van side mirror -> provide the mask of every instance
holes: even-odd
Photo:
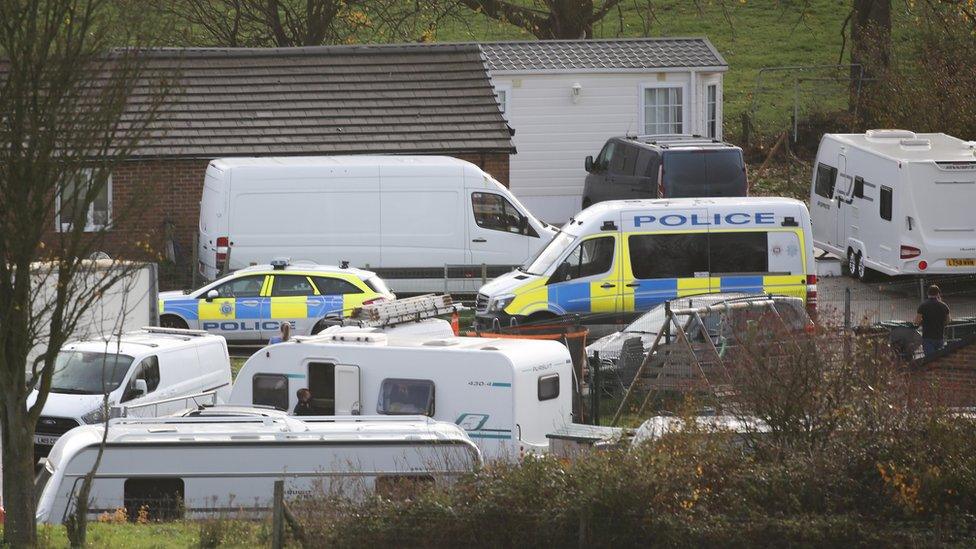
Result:
[[[148,394],[148,385],[146,379],[136,379],[134,383],[134,391],[136,394],[136,396],[143,396]]]
[[[585,169],[588,173],[592,173],[593,171],[594,165],[594,161],[592,155],[588,155],[585,159],[584,165]]]
[[[212,289],[207,292],[205,300],[208,302],[211,302],[218,297],[219,297],[219,293],[216,289]]]
[[[148,386],[145,379],[134,379],[132,382],[123,394],[121,401],[125,402],[148,394]]]

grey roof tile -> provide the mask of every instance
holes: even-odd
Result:
[[[208,157],[237,155],[412,152],[417,153],[514,152],[508,126],[496,103],[481,48],[475,44],[443,44],[435,45],[386,45],[256,49],[162,49],[147,53],[150,70],[178,70],[179,83],[150,131],[154,138],[144,143],[135,156]],[[147,82],[131,102],[133,111],[148,102],[152,93]]]
[[[672,68],[687,67],[726,67],[727,63],[706,37],[690,37],[686,38],[652,38],[585,40],[550,40],[491,42],[482,44],[490,71],[589,70]]]

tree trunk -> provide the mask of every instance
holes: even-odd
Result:
[[[546,36],[539,35],[539,39],[573,39],[592,38],[593,34],[594,5],[592,0],[552,0],[550,13],[544,28]]]
[[[33,427],[26,422],[26,409],[12,410],[17,407],[18,403],[5,403],[5,413],[3,414],[2,437],[3,501],[6,514],[4,529],[4,542],[13,547],[30,547],[36,544],[34,489]]]
[[[868,102],[863,100],[872,93],[873,79],[879,77],[890,64],[891,38],[891,0],[853,0],[853,10],[851,20],[851,72],[850,107],[852,112],[858,112],[861,119],[870,124],[873,119]]]

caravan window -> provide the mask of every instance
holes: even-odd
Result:
[[[140,510],[144,508],[148,514],[148,521],[159,521],[178,520],[183,518],[185,488],[183,479],[171,477],[149,477],[147,478],[129,478],[124,481],[124,505],[128,519],[134,522],[139,516]]]
[[[541,376],[538,378],[538,400],[542,401],[554,399],[559,396],[559,374],[550,374]]]
[[[407,415],[420,414],[432,417],[434,413],[434,399],[435,393],[433,381],[416,379],[384,379],[381,385],[377,413],[388,415]]]
[[[882,219],[890,221],[892,218],[892,188],[885,186],[881,186],[880,193],[880,215]]]
[[[837,173],[837,169],[822,163],[818,164],[815,185],[815,191],[817,195],[829,199],[833,197],[834,189]]]
[[[858,176],[854,180],[854,188],[853,193],[854,197],[859,198],[864,198],[864,179]]]
[[[768,233],[757,231],[744,232],[714,233],[709,234],[709,259],[710,271],[713,276],[734,273],[764,273],[768,271]]]
[[[709,270],[708,261],[708,238],[706,233],[690,233],[686,234],[667,234],[633,235],[628,238],[632,271],[636,279],[681,278],[695,277],[698,272],[706,274]]]
[[[272,406],[280,410],[288,410],[289,406],[289,401],[288,380],[287,376],[278,374],[255,374],[252,379],[252,403],[256,405],[261,405]]]

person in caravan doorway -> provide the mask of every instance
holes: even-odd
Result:
[[[268,344],[270,345],[289,341],[290,337],[291,326],[289,322],[280,322],[280,334],[270,338]]]
[[[303,416],[314,415],[314,411],[311,404],[311,400],[312,396],[310,390],[306,388],[302,388],[298,390],[296,395],[298,400],[293,411],[293,415],[298,416]]]
[[[950,319],[950,310],[948,306],[942,299],[940,288],[935,285],[930,285],[927,292],[927,299],[919,305],[914,323],[922,328],[922,344],[925,357],[929,357],[942,349],[945,343],[944,334],[945,328]]]

